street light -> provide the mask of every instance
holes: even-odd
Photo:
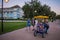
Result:
[[[33,11],[38,15],[37,10]]]
[[[4,0],[4,2],[8,3],[9,0]]]
[[[6,3],[10,0],[2,0],[2,18],[1,22],[2,20],[1,26],[2,24],[2,33],[3,31],[3,1],[7,2]]]
[[[37,12],[35,9],[35,14]]]

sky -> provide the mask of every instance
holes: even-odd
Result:
[[[58,15],[60,15],[60,0],[37,0],[40,1],[43,6],[45,4],[51,7],[51,11],[57,12],[55,13]],[[9,2],[7,3],[3,2],[5,3],[3,3],[4,7],[10,7],[15,5],[19,5],[21,7],[25,5],[25,2],[28,2],[32,0],[9,0]],[[2,0],[0,0],[0,6],[1,8],[1,4]]]

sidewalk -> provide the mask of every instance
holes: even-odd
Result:
[[[26,28],[21,29],[14,31],[1,35],[0,36],[0,40],[60,40],[60,28],[58,24],[54,22],[53,23],[51,22],[49,23],[50,27],[48,32],[49,33],[45,35],[45,38],[41,38],[41,36],[34,37],[33,32],[31,31],[27,32],[29,31],[26,31]]]

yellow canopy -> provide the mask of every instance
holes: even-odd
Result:
[[[47,16],[36,16],[33,18],[50,18]]]

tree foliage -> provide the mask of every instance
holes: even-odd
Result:
[[[41,5],[40,1],[36,0],[31,0],[31,2],[27,3],[25,3],[25,4],[22,8],[24,12],[24,17],[27,18],[33,18],[35,16],[41,15],[45,15],[53,18],[54,16],[55,18],[56,14],[53,10],[52,12],[51,9],[48,5],[45,5],[47,4]]]

